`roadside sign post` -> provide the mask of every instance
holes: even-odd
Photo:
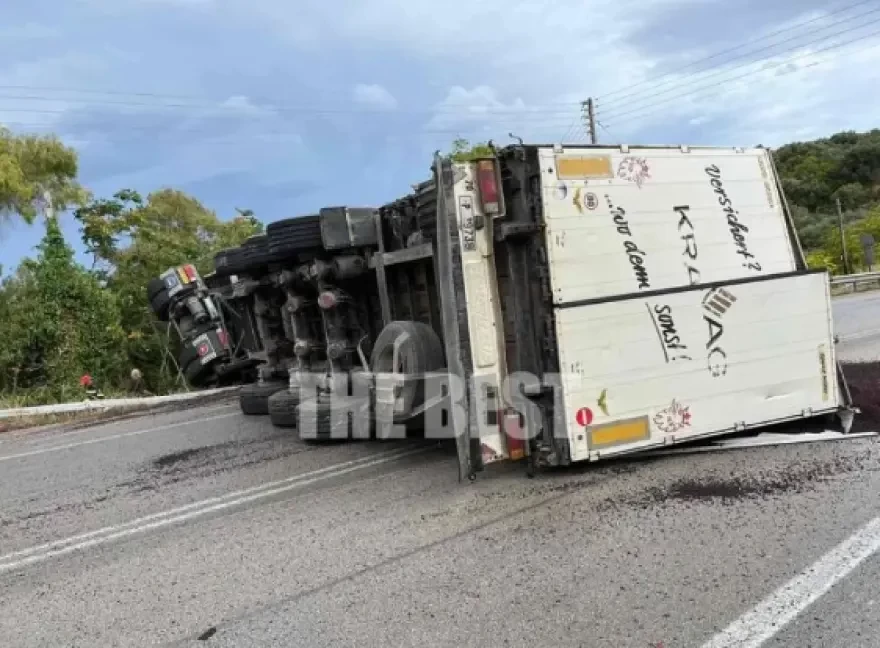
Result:
[[[874,262],[874,250],[875,240],[872,234],[865,233],[860,236],[860,241],[863,248],[864,256],[867,267],[867,271],[871,273]]]

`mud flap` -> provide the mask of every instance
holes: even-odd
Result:
[[[447,366],[451,381],[458,380],[463,389],[460,403],[451,403],[450,424],[454,433],[458,458],[459,480],[474,479],[477,471],[482,468],[479,440],[471,440],[471,403],[470,392],[472,363],[467,328],[467,310],[462,277],[458,225],[455,210],[453,169],[451,160],[442,158],[438,152],[434,159],[433,171],[436,190],[437,230],[435,258],[436,266],[436,276],[440,297],[441,317]],[[454,416],[455,407],[462,408],[466,416]]]

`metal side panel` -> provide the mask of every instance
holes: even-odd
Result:
[[[480,451],[480,462],[484,465],[509,458],[507,443],[496,416],[491,420],[488,409],[498,407],[505,373],[504,340],[494,255],[493,232],[494,221],[483,213],[475,187],[476,183],[474,164],[456,165],[457,172],[453,191],[456,208],[459,238],[461,245],[462,285],[467,306],[466,331],[469,339],[472,385],[470,437],[473,451]]]
[[[762,148],[647,148],[619,149],[543,148],[539,150],[548,255],[551,266],[554,304],[565,302],[789,272],[799,269],[769,151]]]
[[[565,304],[555,310],[564,391],[565,419],[574,460],[586,460],[647,447],[668,445],[692,439],[838,410],[842,398],[834,375],[835,359],[826,273],[800,273],[640,295],[636,294],[606,301]]]
[[[466,385],[471,384],[471,348],[466,326],[468,309],[464,293],[461,256],[462,250],[454,194],[453,164],[438,154],[434,160],[435,181],[437,188],[437,252],[435,256],[436,276],[440,297],[443,335],[448,371],[452,380],[457,378]],[[481,467],[479,453],[475,452],[470,435],[472,410],[470,395],[465,388],[463,404],[469,415],[462,420],[456,415],[449,416],[455,437],[459,466],[459,479],[472,478]]]

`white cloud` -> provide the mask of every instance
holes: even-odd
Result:
[[[460,132],[464,135],[505,137],[510,129],[527,139],[556,140],[566,133],[581,132],[577,103],[584,98],[627,87],[634,88],[628,101],[600,104],[600,118],[619,139],[665,142],[679,132],[702,139],[701,143],[751,143],[752,139],[781,141],[817,124],[814,109],[839,101],[840,105],[819,128],[872,127],[870,113],[880,96],[880,85],[875,82],[878,59],[847,67],[827,61],[855,60],[869,39],[835,55],[833,51],[788,61],[794,51],[767,63],[756,63],[753,68],[731,69],[749,59],[739,59],[725,70],[723,62],[792,36],[788,32],[710,61],[715,88],[687,75],[695,69],[665,77],[659,88],[656,81],[662,72],[755,38],[810,22],[800,39],[755,55],[757,59],[840,32],[839,24],[817,33],[821,27],[844,19],[840,14],[819,22],[816,7],[791,1],[786,19],[767,20],[758,5],[736,16],[741,35],[720,45],[706,35],[733,10],[719,5],[716,15],[707,17],[703,0],[644,0],[635,11],[630,3],[609,3],[602,0],[562,0],[510,6],[502,0],[454,0],[440,12],[429,1],[412,0],[402,12],[395,0],[356,3],[328,0],[294,16],[280,0],[254,0],[248,7],[297,45],[316,45],[306,34],[321,34],[321,41],[339,40],[442,70],[459,69],[471,84],[455,87],[429,119],[425,129]],[[665,36],[662,26],[673,16],[685,18],[701,9],[702,23],[695,22],[687,39]],[[840,38],[857,38],[876,28],[862,24],[863,29]],[[650,94],[672,88],[671,92],[653,100]],[[844,27],[858,27],[858,19]]]
[[[359,103],[373,108],[385,110],[393,110],[397,108],[398,104],[397,100],[387,89],[380,85],[376,84],[356,84],[353,90],[354,100]]]
[[[219,107],[223,112],[253,117],[257,117],[264,118],[274,116],[278,114],[272,106],[264,105],[257,105],[249,97],[239,95],[229,97],[220,103]]]
[[[425,131],[443,133],[456,131],[467,134],[489,133],[492,127],[502,122],[511,128],[536,116],[534,110],[530,110],[521,98],[516,98],[508,103],[501,101],[493,88],[486,86],[478,86],[469,90],[460,86],[453,86],[449,91],[445,99],[436,106],[433,115],[425,126]]]

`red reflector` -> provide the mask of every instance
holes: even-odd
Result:
[[[318,302],[319,306],[323,309],[330,309],[336,306],[337,302],[336,296],[332,291],[327,291],[320,294],[318,298]]]
[[[508,454],[511,460],[517,460],[522,459],[525,455],[525,441],[526,431],[523,425],[522,416],[519,412],[509,410],[504,414],[503,425],[507,443]]]
[[[203,357],[209,353],[211,349],[210,345],[207,343],[201,343],[197,348],[197,353],[199,357]]]
[[[184,265],[184,270],[188,279],[191,281],[195,281],[197,278],[197,272],[194,266],[190,264]]]
[[[500,213],[499,192],[496,170],[494,161],[490,160],[480,160],[477,164],[478,183],[479,187],[482,206],[485,213],[494,215]]]
[[[589,426],[592,422],[593,418],[593,414],[592,409],[585,407],[579,409],[576,413],[576,421],[581,427],[585,427]]]
[[[220,342],[222,346],[227,347],[229,342],[228,331],[221,329],[217,329],[217,335]]]

